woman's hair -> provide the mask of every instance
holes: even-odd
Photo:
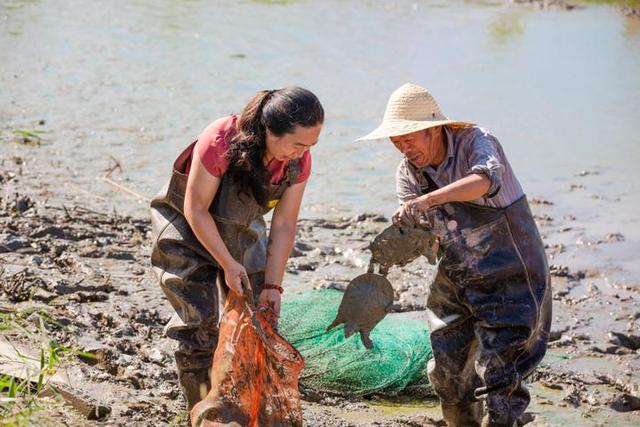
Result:
[[[293,133],[296,126],[309,127],[324,123],[324,111],[318,99],[311,91],[298,87],[287,87],[282,89],[259,92],[245,107],[237,123],[238,130],[231,139],[227,155],[229,166],[227,172],[232,180],[240,184],[240,192],[253,195],[256,201],[263,206],[267,204],[267,180],[268,172],[263,160],[266,152],[266,129],[279,138],[287,133]]]

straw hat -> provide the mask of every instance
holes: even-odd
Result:
[[[372,132],[357,140],[371,140],[403,135],[417,131],[433,127],[452,124],[466,126],[474,126],[471,123],[448,119],[441,111],[434,98],[426,89],[414,84],[406,83],[391,94],[384,115],[382,124]]]

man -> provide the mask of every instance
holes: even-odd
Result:
[[[486,131],[472,124],[448,119],[442,114],[436,102],[426,89],[412,84],[405,84],[391,94],[381,126],[360,140],[388,138],[404,156],[396,173],[397,194],[401,206],[394,216],[394,222],[410,226],[427,226],[438,236],[440,245],[437,277],[429,287],[427,310],[433,355],[428,367],[429,379],[442,404],[443,416],[449,426],[512,426],[525,410],[531,398],[522,381],[544,357],[551,323],[551,297],[549,273],[544,248],[522,189],[509,164],[497,139]]]

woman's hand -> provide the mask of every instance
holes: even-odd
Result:
[[[258,305],[262,305],[270,308],[277,317],[279,317],[281,305],[281,296],[279,291],[275,289],[265,289],[260,293]]]
[[[252,291],[250,282],[244,266],[234,260],[223,267],[225,280],[228,287],[233,291],[240,295],[244,295],[245,290],[250,296]]]
[[[392,218],[393,223],[408,226],[412,226],[420,222],[420,217],[427,212],[427,210],[436,205],[429,193],[408,201],[401,205]]]

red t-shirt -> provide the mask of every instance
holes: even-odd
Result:
[[[237,116],[231,115],[214,121],[201,133],[195,146],[194,151],[209,173],[217,177],[222,177],[228,169],[228,162],[226,155],[232,135],[237,129]],[[267,166],[269,175],[269,179],[272,184],[279,184],[285,176],[287,169],[288,161],[280,161],[273,159]],[[311,155],[307,150],[299,160],[300,172],[295,183],[300,183],[305,181],[309,178],[311,171]],[[190,161],[186,169],[188,173],[190,166]]]

